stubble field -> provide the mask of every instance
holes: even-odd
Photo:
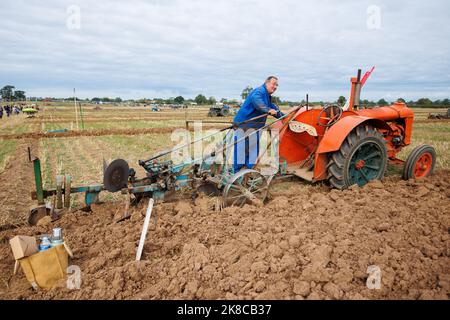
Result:
[[[149,108],[139,107],[102,106],[100,111],[91,106],[84,106],[84,130],[77,130],[73,106],[44,106],[34,119],[21,115],[0,119],[0,298],[7,299],[169,299],[178,298],[197,299],[236,298],[259,299],[447,299],[450,291],[449,267],[450,241],[450,121],[427,120],[428,112],[445,112],[438,109],[416,109],[412,143],[399,156],[404,159],[415,146],[425,143],[433,145],[438,154],[435,176],[422,181],[401,181],[398,170],[391,168],[384,182],[344,191],[330,191],[326,185],[309,185],[297,180],[277,184],[272,191],[271,199],[266,207],[228,208],[219,212],[212,210],[211,199],[201,198],[193,202],[187,199],[156,205],[155,210],[156,222],[151,226],[142,262],[133,262],[145,210],[143,205],[132,208],[132,219],[116,224],[114,218],[123,211],[123,195],[104,194],[101,199],[106,203],[94,206],[91,214],[80,211],[84,199],[82,195],[73,197],[70,210],[61,220],[35,227],[26,226],[29,207],[35,204],[29,195],[34,188],[32,167],[28,160],[27,147],[42,160],[44,188],[54,187],[56,174],[71,173],[75,185],[102,183],[103,160],[122,158],[138,168],[137,162],[173,145],[171,134],[174,128],[185,128],[185,119],[196,120],[207,119],[208,108],[194,108],[153,112]],[[12,276],[14,262],[7,240],[17,234],[36,235],[47,232],[54,226],[61,226],[75,254],[72,264],[80,265],[83,276],[81,290],[68,290],[63,283],[48,292],[34,292],[21,274]],[[365,284],[369,265],[378,265],[383,273],[381,290],[369,290]],[[230,117],[216,120],[232,121]],[[50,132],[64,129],[68,132]]]

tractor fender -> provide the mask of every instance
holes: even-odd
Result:
[[[327,153],[336,151],[340,149],[341,145],[352,130],[361,124],[367,122],[371,123],[376,128],[390,129],[389,125],[385,121],[378,119],[364,116],[354,115],[349,116],[345,117],[340,120],[327,130],[318,146],[317,153]]]

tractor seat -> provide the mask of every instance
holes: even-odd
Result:
[[[308,134],[312,136],[317,137],[317,132],[315,128],[316,127],[311,126],[311,125],[296,121],[291,121],[289,124],[289,129],[294,132],[297,133],[307,132]]]

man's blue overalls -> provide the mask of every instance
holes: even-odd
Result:
[[[243,140],[236,143],[234,149],[234,155],[233,168],[235,173],[245,166],[247,168],[251,169],[255,163],[259,153],[259,141],[261,132],[257,132],[250,135],[249,134],[263,127],[266,121],[266,116],[238,126],[236,127],[234,138],[235,142],[241,139]],[[277,111],[276,117],[279,118],[285,115],[279,110],[278,106],[271,102],[271,97],[266,88],[265,84],[251,91],[236,115],[233,121],[236,124],[253,118],[268,113],[271,108]],[[247,135],[249,135],[246,139],[242,138]]]

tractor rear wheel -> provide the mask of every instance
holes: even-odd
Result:
[[[372,180],[383,180],[387,165],[387,151],[384,138],[374,127],[367,125],[359,125],[346,137],[339,150],[331,154],[328,166],[328,176],[330,184],[337,189],[344,189],[349,187],[354,184],[362,186]]]
[[[429,176],[433,173],[436,161],[436,154],[435,150],[432,146],[426,145],[420,145],[413,149],[406,161],[403,172],[403,179],[407,180],[410,179],[418,179]]]

